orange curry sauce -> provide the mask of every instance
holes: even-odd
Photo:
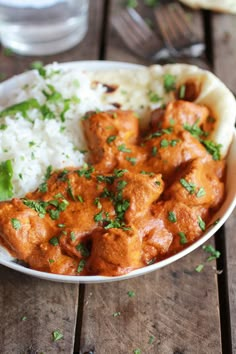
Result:
[[[45,180],[35,192],[27,194],[25,198],[0,203],[0,235],[4,244],[13,255],[28,264],[31,268],[46,272],[70,275],[96,275],[117,276],[158,261],[179,251],[201,236],[212,216],[222,203],[224,196],[224,182],[225,161],[220,159],[218,146],[207,139],[208,132],[212,129],[214,124],[209,111],[206,107],[182,100],[177,100],[168,104],[165,109],[157,109],[151,113],[151,128],[143,137],[139,130],[139,120],[134,112],[120,110],[87,114],[82,123],[90,152],[90,163],[82,168],[70,168],[54,172],[49,167]]]

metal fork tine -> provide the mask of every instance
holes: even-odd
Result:
[[[172,27],[169,26],[168,21],[169,23],[168,16],[166,16],[166,12],[163,7],[159,7],[155,12],[155,16],[159,27],[163,36],[165,42],[168,47],[173,47],[173,44],[171,38],[175,37],[175,33],[172,31]]]
[[[137,43],[137,38],[136,34],[132,31],[130,29],[128,25],[127,27],[127,23],[124,18],[120,16],[121,17],[114,17],[113,21],[112,22],[114,27],[120,35],[127,46],[131,48],[131,49],[135,51]]]
[[[152,31],[148,26],[143,19],[138,13],[138,12],[133,9],[134,8],[130,8],[129,7],[128,12],[133,20],[139,25],[139,29],[143,31],[143,33],[147,36],[154,37],[154,33]]]

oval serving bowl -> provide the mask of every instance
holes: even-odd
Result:
[[[40,272],[26,267],[10,257],[8,253],[1,248],[0,251],[0,264],[25,274],[47,280],[69,283],[102,283],[128,279],[152,272],[176,261],[187,255],[196,249],[212,237],[216,232],[227,220],[236,205],[236,186],[235,182],[236,160],[236,133],[234,133],[233,141],[226,159],[227,163],[226,192],[226,196],[224,202],[219,210],[214,216],[213,221],[219,219],[218,223],[209,227],[203,235],[195,242],[176,254],[154,264],[130,272],[130,273],[120,276],[113,277],[99,276],[76,276],[62,275]],[[120,62],[98,61],[82,61],[80,62],[64,63],[59,65],[63,67],[70,68],[84,69],[91,71],[125,69],[132,70],[143,67],[140,65]],[[32,76],[32,72],[26,72],[26,73],[16,76],[0,84],[0,92],[1,102],[4,102],[11,94],[12,90],[25,84],[31,80]]]

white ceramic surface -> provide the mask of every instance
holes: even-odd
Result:
[[[219,223],[208,228],[201,238],[180,252],[172,256],[157,263],[133,271],[126,275],[114,277],[94,276],[70,276],[45,273],[27,268],[15,262],[7,253],[2,250],[0,252],[0,264],[26,274],[43,279],[59,282],[72,283],[100,283],[109,282],[127,279],[145,274],[161,268],[185,256],[196,249],[208,240],[225,222],[232,212],[236,204],[236,185],[235,181],[236,175],[236,132],[234,136],[227,159],[226,197],[224,202],[219,211],[215,215],[212,221],[213,222],[219,218]],[[82,61],[78,62],[66,63],[60,64],[64,67],[77,67],[91,71],[110,69],[121,69],[128,68],[131,70],[143,66],[120,62],[96,61]],[[9,96],[13,88],[24,85],[32,79],[33,72],[28,72],[14,77],[0,84],[0,106]]]

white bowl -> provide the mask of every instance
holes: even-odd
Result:
[[[113,277],[99,276],[72,276],[52,274],[38,271],[27,268],[19,264],[10,257],[7,252],[1,251],[0,254],[0,264],[25,274],[44,279],[58,282],[73,283],[102,283],[128,279],[148,273],[161,268],[185,256],[196,249],[208,240],[223,225],[230,215],[236,205],[236,185],[235,181],[236,165],[236,131],[233,138],[233,140],[227,158],[226,197],[221,207],[215,215],[212,221],[219,219],[219,222],[215,225],[211,226],[197,241],[176,254],[154,264],[132,271],[125,275]],[[107,69],[136,69],[143,66],[134,64],[120,62],[98,61],[83,61],[79,62],[75,62],[59,64],[63,67],[78,68],[85,69],[89,71],[94,71]],[[26,84],[32,78],[32,72],[26,72],[26,73],[16,76],[0,84],[0,95],[2,103],[11,94],[11,90]]]

